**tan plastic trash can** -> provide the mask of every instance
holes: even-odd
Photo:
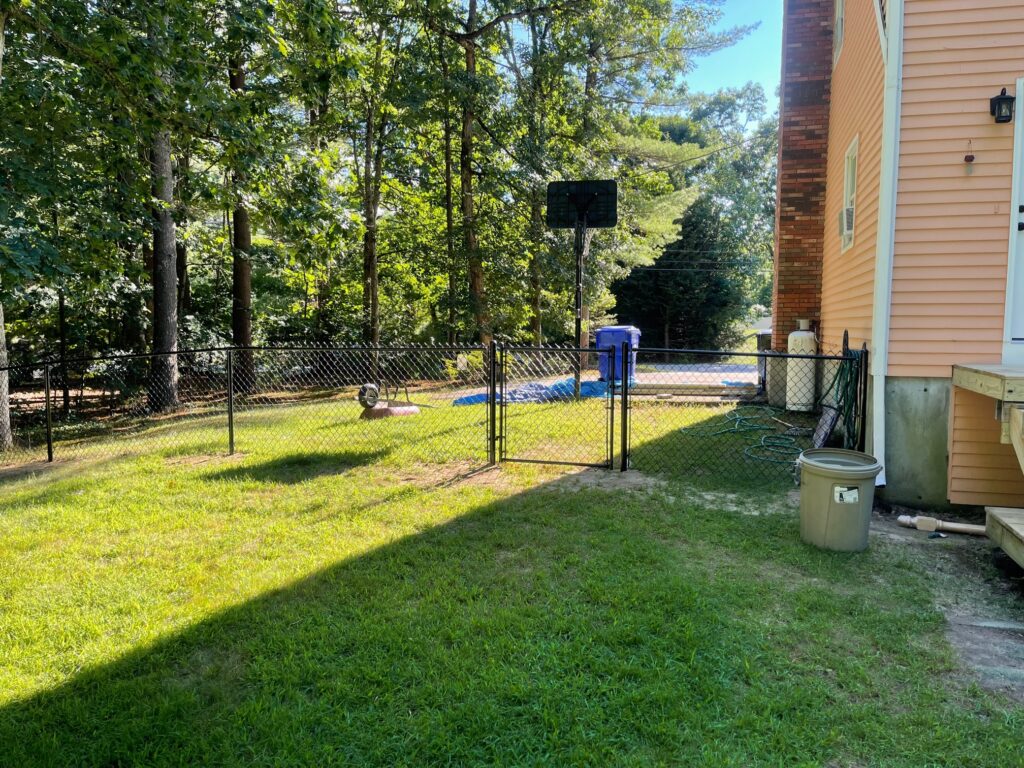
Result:
[[[801,536],[804,541],[824,549],[852,552],[866,550],[874,495],[875,479],[882,467],[874,457],[852,450],[822,448],[803,451],[798,461],[801,470],[800,525]]]

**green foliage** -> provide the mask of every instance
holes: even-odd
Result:
[[[727,349],[739,341],[736,324],[747,312],[742,279],[746,265],[736,261],[737,255],[722,209],[711,197],[704,196],[689,207],[679,221],[679,238],[667,246],[651,268],[637,270],[615,287],[620,319],[638,327],[646,344],[650,346],[696,349]]]
[[[147,348],[151,317],[149,245],[152,239],[154,203],[147,149],[157,128],[171,131],[176,181],[174,204],[181,264],[179,344],[226,344],[232,336],[232,211],[240,204],[251,213],[253,342],[354,342],[364,338],[367,275],[377,278],[381,342],[469,339],[477,334],[470,302],[459,171],[463,109],[472,104],[475,227],[495,333],[510,340],[567,341],[572,329],[572,234],[543,227],[544,184],[551,179],[615,177],[621,189],[619,229],[593,235],[584,294],[595,323],[612,320],[616,302],[608,287],[639,265],[650,265],[674,237],[679,213],[702,194],[735,201],[735,209],[771,212],[769,191],[742,155],[706,157],[731,145],[758,108],[757,93],[688,96],[684,79],[696,56],[724,47],[746,31],[709,32],[721,15],[714,0],[594,0],[578,7],[480,0],[477,38],[465,39],[465,9],[457,3],[366,0],[340,6],[320,0],[173,0],[147,5],[116,0],[96,5],[60,0],[10,4],[0,102],[0,301],[6,309],[16,361],[51,353],[63,341],[71,355]],[[726,221],[761,235],[761,225],[720,206]],[[58,296],[63,296],[69,321],[62,329],[54,314]],[[465,73],[465,45],[477,53],[476,75]],[[245,88],[229,86],[229,73],[239,66],[245,71]],[[763,285],[743,281],[744,293],[763,294]],[[366,265],[370,238],[375,263]]]
[[[771,256],[774,226],[775,165],[777,142],[775,119],[764,115],[765,98],[759,85],[689,98],[689,114],[661,120],[662,136],[696,155],[696,161],[666,169],[668,180],[681,191],[656,197],[650,202],[656,220],[665,220],[657,214],[673,204],[684,213],[671,223],[675,239],[660,248],[651,261],[614,286],[619,319],[640,326],[647,344],[707,349],[728,349],[739,342],[742,323],[755,305],[769,306],[771,298]]]
[[[453,381],[472,382],[476,383],[486,380],[485,359],[483,351],[473,351],[465,353],[461,353],[454,359],[445,359],[444,364],[447,377]]]

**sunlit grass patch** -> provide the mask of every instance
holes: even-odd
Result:
[[[23,765],[338,764],[371,765],[1014,765],[1020,763],[1022,712],[1004,700],[964,683],[944,635],[925,562],[880,539],[863,555],[826,554],[804,546],[781,489],[734,492],[726,506],[683,471],[642,478],[610,471],[566,475],[544,467],[516,465],[473,475],[486,446],[451,437],[478,437],[484,408],[366,423],[351,406],[315,405],[247,411],[238,415],[238,456],[213,445],[221,425],[196,422],[189,443],[127,457],[89,456],[4,480],[0,488],[0,748],[6,762]],[[572,449],[556,442],[605,416],[600,399],[578,405],[576,430],[567,430],[562,408],[510,408],[509,435],[520,434],[519,451]],[[654,450],[693,421],[664,420],[665,430],[637,448]]]

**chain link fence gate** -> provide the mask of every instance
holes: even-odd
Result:
[[[616,445],[616,402],[615,351],[590,348],[502,346],[495,349],[496,372],[493,396],[496,412],[494,433],[496,445],[495,456],[498,461],[590,467],[610,469],[614,466]]]

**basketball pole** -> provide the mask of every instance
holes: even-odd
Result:
[[[575,269],[575,343],[582,349],[586,347],[582,335],[583,277],[583,270],[586,245],[587,213],[585,209],[577,219],[574,235]],[[583,362],[583,351],[575,355],[576,361],[574,368],[574,397],[579,400],[581,393],[581,378]]]

